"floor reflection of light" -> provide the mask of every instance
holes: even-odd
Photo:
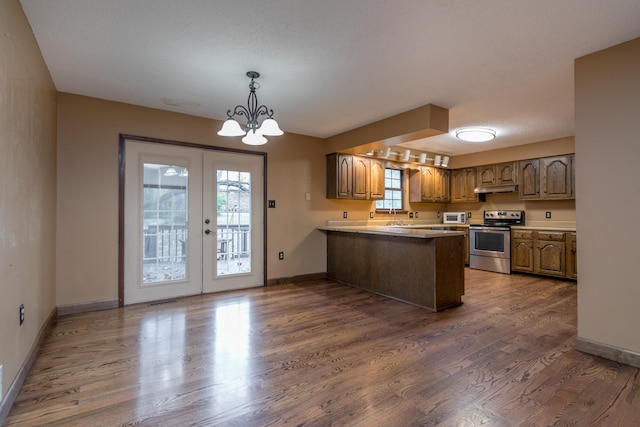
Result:
[[[138,340],[140,352],[139,369],[139,378],[140,396],[145,396],[160,391],[166,390],[184,381],[184,372],[183,357],[186,351],[185,345],[186,331],[185,314],[183,310],[172,310],[145,314],[141,320],[140,334]],[[148,413],[149,408],[144,406],[144,399],[139,399],[138,404],[138,414]]]
[[[248,394],[249,361],[251,348],[250,339],[250,317],[251,305],[249,301],[225,302],[215,307],[215,321],[213,326],[215,338],[212,342],[211,352],[214,376],[214,382],[224,386],[225,396],[218,395],[214,396],[218,402],[226,401],[230,402],[240,398],[246,398]]]

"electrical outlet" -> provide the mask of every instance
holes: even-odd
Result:
[[[468,211],[470,212],[467,212],[467,218],[471,218],[472,216],[472,212]]]
[[[551,217],[551,211],[546,211],[545,217],[548,219],[552,218]]]
[[[274,200],[268,200],[268,208],[275,208],[276,206],[276,201]]]
[[[343,217],[345,220],[348,216],[348,215],[347,211],[344,211],[343,213]]]
[[[374,213],[372,210],[369,215],[370,219],[373,219],[374,217]]]
[[[438,211],[437,214],[437,218],[440,218],[441,216],[441,212]]]
[[[414,214],[414,217],[417,219],[419,216],[419,214],[417,210]]]
[[[305,199],[306,201],[310,201],[311,199],[311,193],[307,192],[306,194],[305,192]]]
[[[413,212],[409,212],[409,218],[412,219],[414,218],[414,216]]]
[[[283,253],[282,251],[278,253],[278,259],[280,260],[284,260],[284,251]]]
[[[19,324],[22,325],[24,321],[25,317],[25,313],[24,304],[21,304],[19,308]]]

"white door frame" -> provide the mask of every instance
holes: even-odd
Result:
[[[124,134],[120,134],[119,139],[119,222],[118,238],[119,240],[118,249],[118,296],[119,306],[123,306],[125,302],[124,296],[126,291],[124,287],[125,281],[125,210],[124,206],[125,202],[125,153],[126,141],[133,141],[172,145],[207,150],[261,156],[263,163],[263,176],[262,183],[263,187],[262,220],[263,227],[262,250],[262,260],[256,260],[256,262],[262,262],[263,284],[266,285],[267,281],[267,265],[266,258],[267,236],[267,208],[266,204],[267,184],[267,153],[249,150],[233,149],[175,141]]]

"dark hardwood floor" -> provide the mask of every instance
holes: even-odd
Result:
[[[325,280],[186,298],[160,305],[142,305],[61,317],[45,343],[6,421],[6,426],[117,426],[121,425],[162,426],[277,426],[407,426],[430,425],[480,426],[637,426],[640,419],[640,377],[638,369],[574,351],[576,331],[576,283],[519,275],[503,275],[467,269],[464,305],[436,313]]]

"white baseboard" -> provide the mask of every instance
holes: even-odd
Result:
[[[618,362],[640,368],[640,354],[632,351],[601,343],[596,342],[583,338],[577,337],[575,348],[580,351]]]

